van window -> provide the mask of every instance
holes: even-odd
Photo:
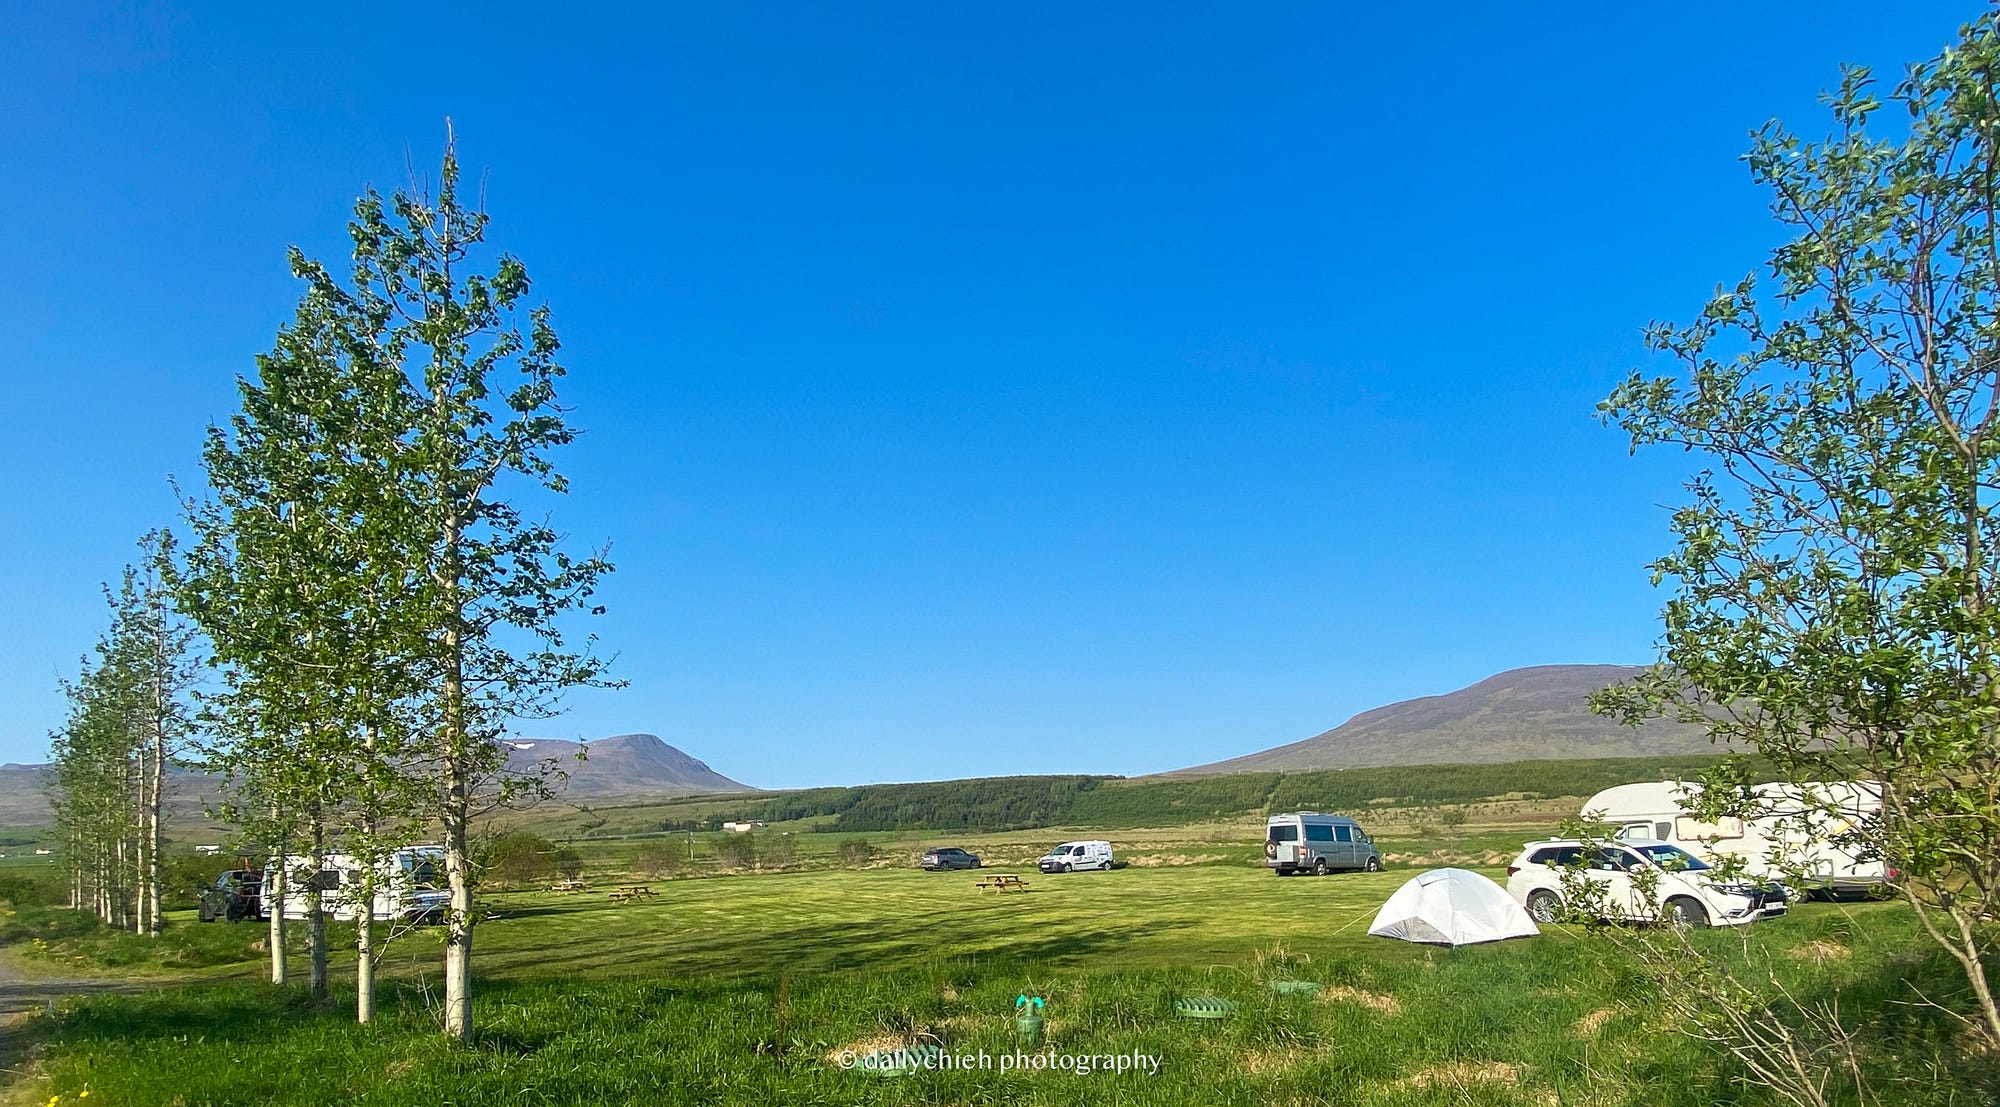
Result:
[[[1269,827],[1269,837],[1271,841],[1286,842],[1293,842],[1299,840],[1299,832],[1297,824],[1276,824]]]
[[[1659,822],[1655,824],[1655,832],[1654,837],[1661,840],[1671,840],[1673,836],[1672,832],[1673,828],[1672,824],[1667,822]]]
[[[1352,843],[1352,832],[1350,827],[1343,825],[1334,828],[1336,835],[1338,841],[1344,843]]]
[[[1305,828],[1307,841],[1333,842],[1333,828],[1323,825],[1308,824]]]

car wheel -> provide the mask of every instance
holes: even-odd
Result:
[[[1553,924],[1559,921],[1563,912],[1562,901],[1556,893],[1543,889],[1537,889],[1528,895],[1525,905],[1528,914],[1537,924]]]
[[[1366,872],[1378,872],[1382,871],[1382,864],[1381,859],[1377,856],[1371,855],[1367,860],[1364,867]]]
[[[1313,867],[1314,876],[1324,876],[1328,874],[1328,867],[1325,858],[1316,858]]]
[[[1676,927],[1696,928],[1709,926],[1709,917],[1707,911],[1698,901],[1684,897],[1678,897],[1668,901],[1665,906],[1669,914],[1669,922]]]
[[[1062,872],[1067,873],[1072,873],[1074,869],[1073,863],[1067,863],[1067,862],[1062,865]]]

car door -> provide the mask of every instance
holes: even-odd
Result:
[[[1630,919],[1651,917],[1651,909],[1633,879],[1633,870],[1645,864],[1630,851],[1617,847],[1605,847],[1595,850],[1591,856],[1589,876],[1604,887],[1604,910],[1613,916]]]

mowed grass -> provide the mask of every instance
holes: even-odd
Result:
[[[345,996],[325,1003],[245,980],[82,1000],[38,1029],[48,1046],[37,1077],[18,1090],[35,1103],[91,1090],[87,1104],[483,1104],[728,1103],[1315,1104],[1682,1105],[1774,1102],[1741,1084],[1732,1063],[1662,1023],[1652,986],[1636,961],[1601,933],[1552,927],[1539,938],[1451,951],[1366,936],[1377,907],[1410,871],[1280,879],[1251,864],[1200,864],[1046,876],[1025,871],[1029,893],[977,891],[978,872],[929,874],[903,869],[760,874],[655,882],[655,901],[615,905],[603,894],[503,893],[478,933],[477,1045],[453,1048],[435,1030],[435,934],[421,931],[397,943],[381,1021],[354,1027]],[[1809,1002],[1842,991],[1844,1015],[1864,1026],[1885,1103],[1991,1104],[1990,1069],[1961,1054],[1959,1028],[1915,996],[1955,1002],[1961,989],[1897,904],[1813,905],[1749,930],[1696,934],[1702,953],[1781,979]],[[999,1069],[1014,1048],[1013,1003],[1023,993],[1046,998],[1048,1049],[1063,1057],[1157,1057],[1157,1073]],[[994,1067],[886,1078],[839,1066],[841,1054],[934,1043],[956,1058],[990,1057]],[[1234,1016],[1207,1023],[1177,1016],[1174,1001],[1194,995],[1238,1002]],[[1317,995],[1279,996],[1266,987],[1273,978],[1318,982]]]
[[[898,970],[943,956],[1028,961],[1056,967],[1194,966],[1230,961],[1279,943],[1302,949],[1364,944],[1366,926],[1408,872],[1280,878],[1251,865],[1198,865],[1050,875],[1012,869],[1030,884],[1026,892],[995,892],[973,886],[992,869],[935,873],[896,869],[769,874],[657,882],[654,900],[615,905],[603,894],[501,894],[488,901],[499,917],[481,925],[479,963],[495,975],[560,973],[593,975],[662,972],[737,975],[779,971]],[[1406,949],[1383,948],[1384,956],[1407,956]]]

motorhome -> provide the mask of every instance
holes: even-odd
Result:
[[[418,922],[442,920],[449,907],[449,894],[444,888],[444,850],[437,846],[413,846],[388,852],[375,863],[372,918]],[[324,911],[334,919],[352,921],[362,915],[366,861],[348,854],[325,854],[316,875],[308,857],[288,857],[282,901],[286,919],[308,918],[309,883],[318,885]],[[275,889],[275,862],[266,865],[264,888]]]
[[[1267,822],[1266,865],[1282,877],[1306,871],[1321,875],[1337,870],[1381,871],[1381,854],[1363,828],[1352,817],[1311,812],[1298,812],[1270,816]]]
[[[1865,859],[1845,836],[1880,814],[1880,792],[1866,783],[1756,784],[1750,790],[1751,799],[1742,812],[1707,822],[1688,812],[1689,798],[1697,786],[1673,780],[1620,785],[1601,791],[1584,802],[1582,816],[1612,826],[1615,839],[1655,839],[1677,845],[1714,865],[1739,857],[1748,876],[1830,893],[1879,891],[1892,876],[1880,859]]]

